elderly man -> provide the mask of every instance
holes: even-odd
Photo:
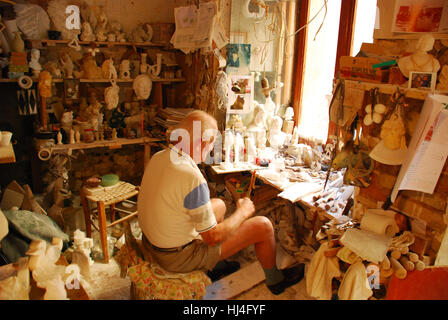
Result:
[[[256,256],[262,266],[266,276],[266,284],[272,293],[279,294],[302,279],[304,272],[303,265],[279,271],[276,266],[276,246],[273,226],[268,218],[261,216],[253,217],[255,210],[254,205],[250,199],[246,198],[238,200],[236,211],[225,220],[226,206],[221,199],[210,199],[207,182],[197,166],[214,147],[214,135],[208,140],[203,138],[211,131],[217,132],[217,124],[214,118],[202,111],[192,111],[179,125],[175,132],[178,137],[176,146],[170,144],[169,148],[154,155],[147,166],[143,178],[138,200],[138,220],[143,233],[143,244],[159,265],[169,271],[184,273],[196,270],[208,270],[219,269],[224,260],[254,243]]]

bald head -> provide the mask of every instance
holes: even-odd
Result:
[[[200,122],[201,130],[201,134],[205,132],[206,130],[210,129],[217,130],[217,123],[216,119],[207,113],[199,110],[196,110],[189,113],[179,124],[176,129],[186,129],[191,135],[193,132],[193,128],[196,122],[197,126]]]
[[[205,112],[199,110],[195,110],[187,115],[179,124],[171,134],[171,141],[177,142],[176,147],[177,146],[192,157],[198,163],[204,160],[206,158],[201,158],[204,154],[210,152],[213,147],[218,130],[217,122],[215,118]]]

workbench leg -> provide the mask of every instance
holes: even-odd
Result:
[[[80,195],[80,196],[83,208],[85,221],[86,232],[86,236],[89,238],[91,238],[91,231],[90,214],[91,216],[89,204],[87,198],[86,198],[83,190],[81,188]]]
[[[146,169],[147,164],[148,164],[151,157],[151,145],[147,144],[145,144],[144,149],[144,169]]]
[[[106,222],[105,206],[103,202],[98,200],[97,204],[98,208],[98,215],[99,225],[100,237],[104,258],[104,262],[107,263],[109,262],[108,246],[107,237],[107,227]]]

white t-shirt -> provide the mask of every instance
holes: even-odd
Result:
[[[138,198],[138,221],[143,233],[153,245],[163,248],[169,248],[181,246],[186,244],[194,239],[201,239],[200,234],[213,228],[217,224],[211,205],[208,185],[201,172],[190,156],[180,151],[171,145],[170,148],[157,153],[153,156],[148,164],[143,177]]]

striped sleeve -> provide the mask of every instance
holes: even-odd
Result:
[[[187,210],[190,216],[195,228],[198,233],[202,233],[207,231],[213,228],[217,223],[216,219],[211,206],[209,189],[207,183],[202,183],[195,188],[189,193],[188,193],[184,199],[184,206]]]

